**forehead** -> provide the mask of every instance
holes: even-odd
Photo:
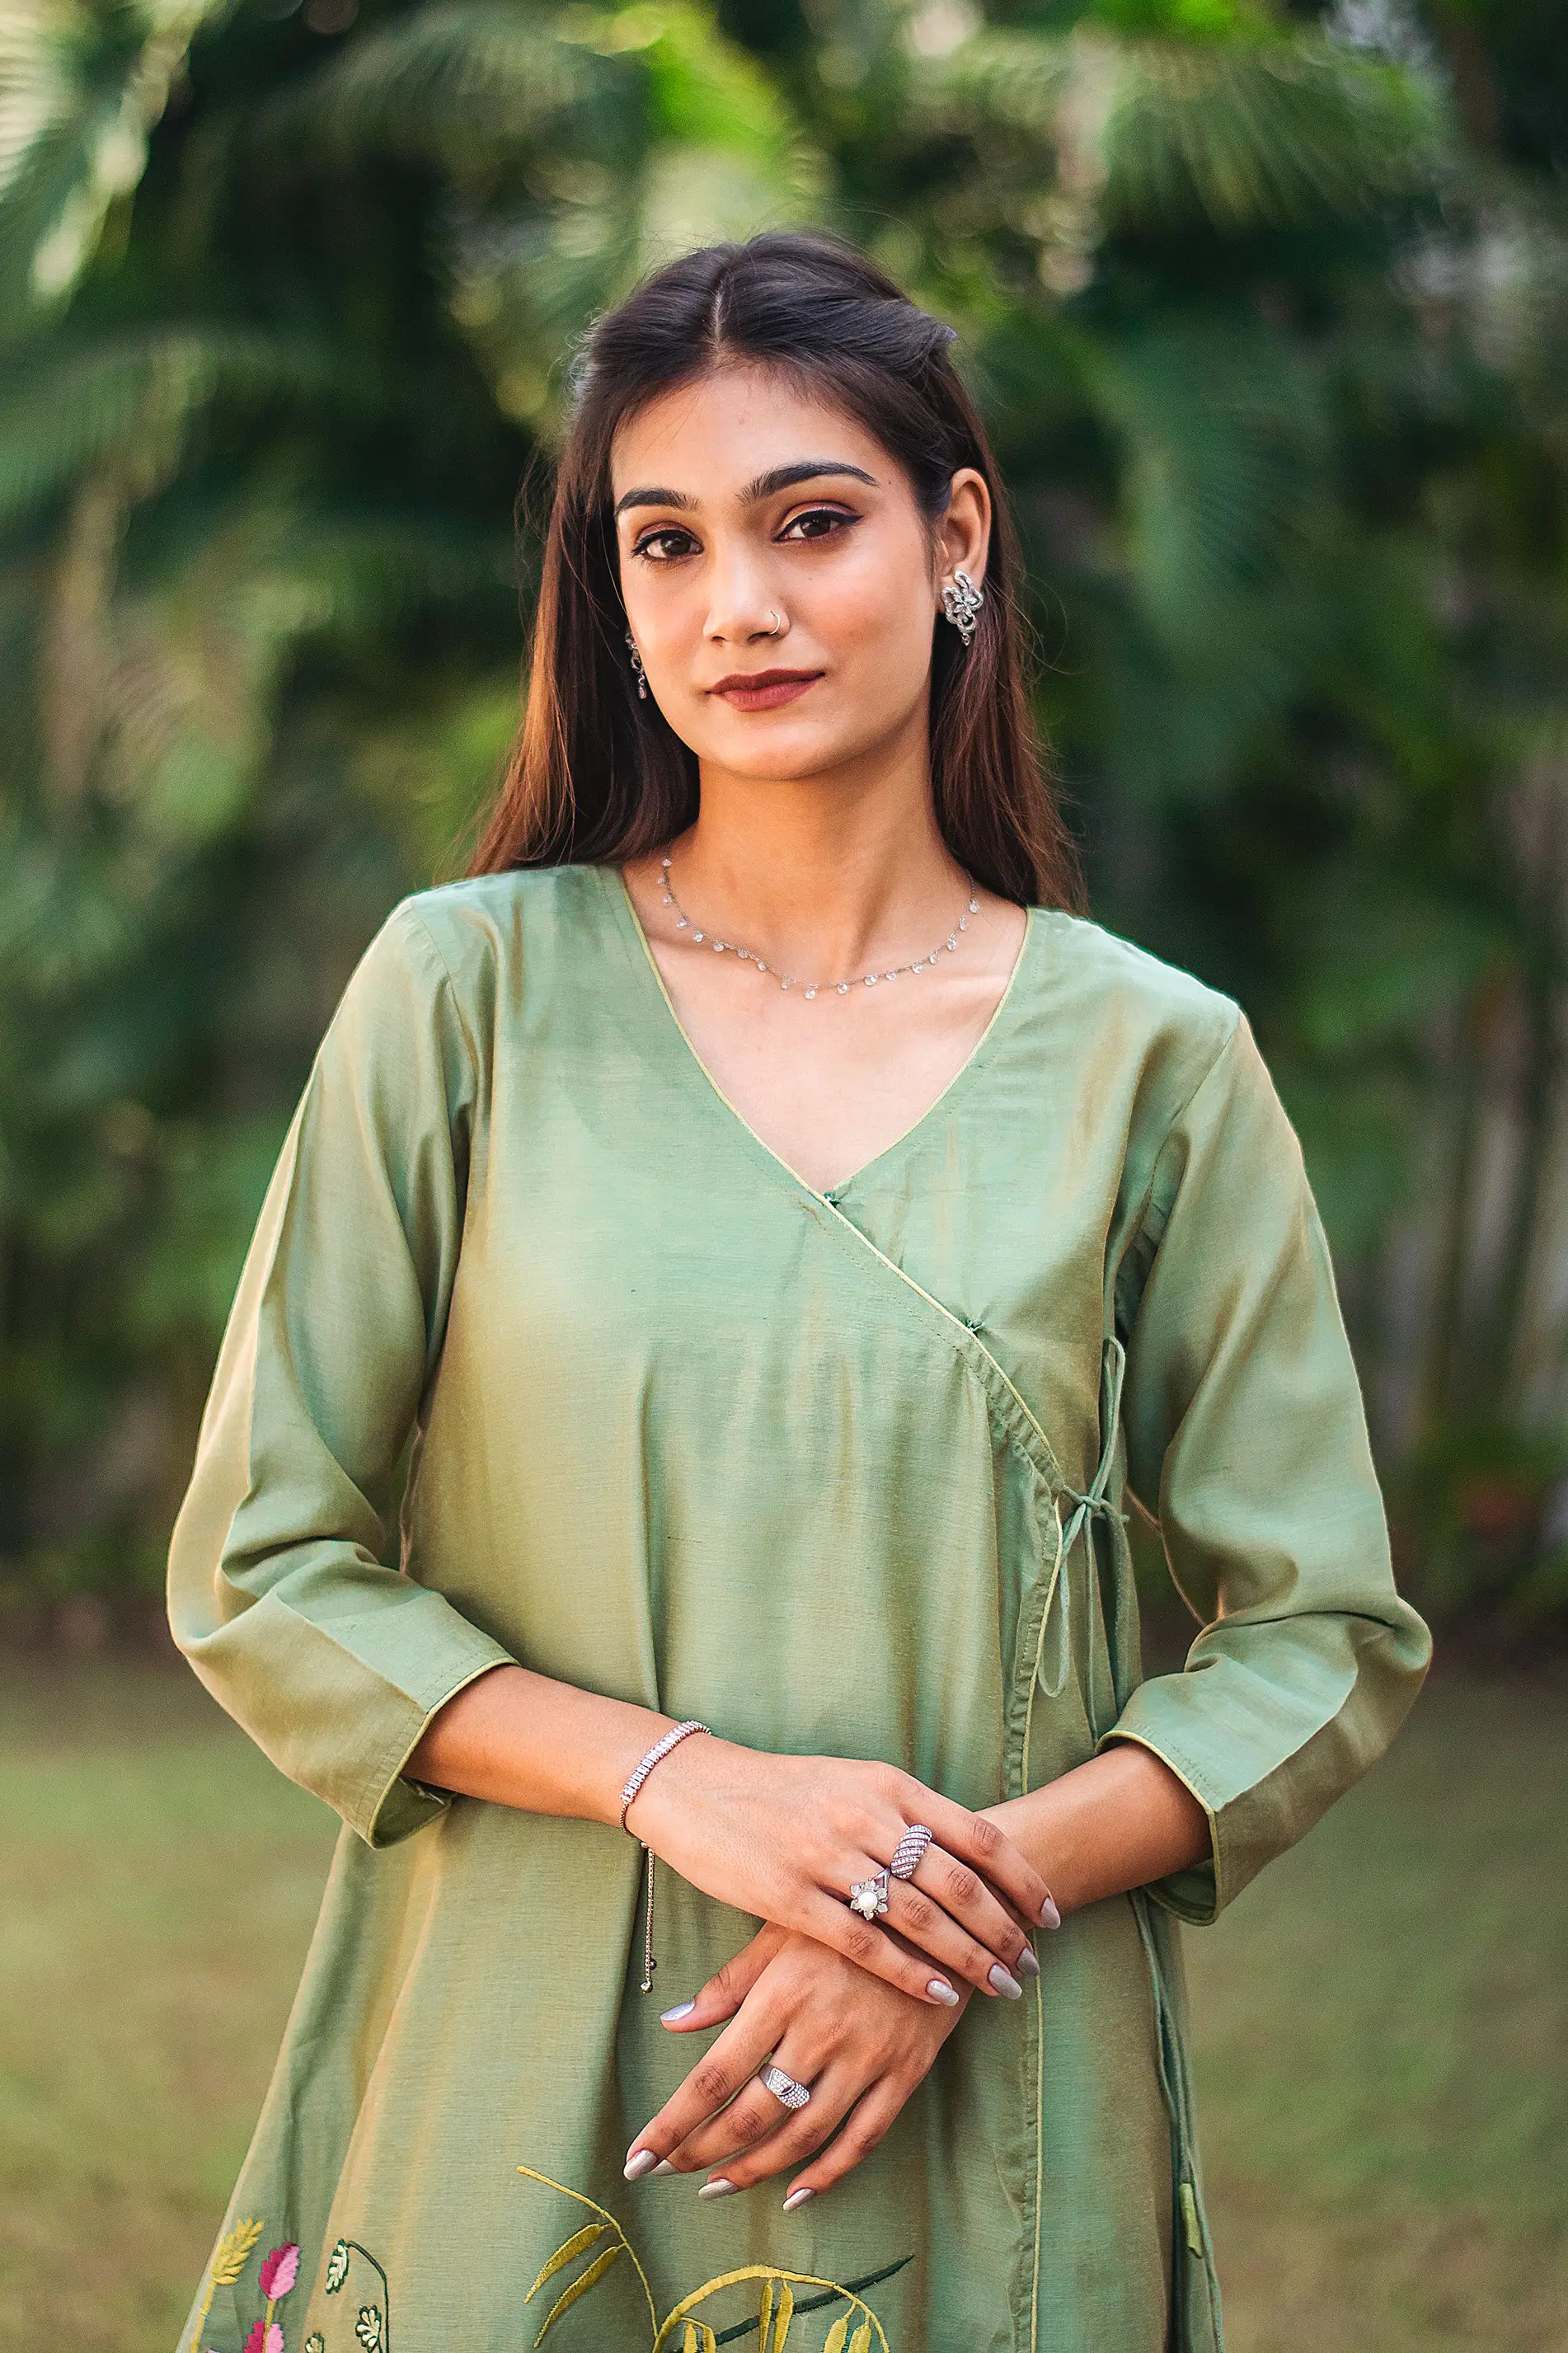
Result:
[[[871,432],[826,398],[804,392],[780,374],[757,364],[730,362],[648,401],[616,430],[610,453],[611,497],[616,501],[634,486],[658,485],[712,504],[738,499],[744,486],[767,469],[812,458],[850,461],[884,484],[892,482],[897,470],[889,452]]]

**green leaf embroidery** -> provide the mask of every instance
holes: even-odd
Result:
[[[622,2251],[618,2242],[610,2245],[565,2290],[549,2313],[533,2342],[537,2348],[551,2327],[576,2300],[590,2290],[605,2274]]]
[[[542,2267],[523,2300],[529,2301],[542,2284],[601,2237],[611,2225],[602,2221],[584,2226],[554,2252]]]

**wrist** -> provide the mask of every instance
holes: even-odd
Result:
[[[976,1810],[1003,1829],[1029,1862],[1041,1874],[1062,1919],[1083,1901],[1078,1880],[1071,1825],[1053,1799],[1053,1785],[1047,1783],[1021,1795]]]
[[[664,1832],[699,1790],[711,1787],[716,1767],[722,1777],[726,1765],[714,1753],[722,1750],[733,1752],[735,1746],[707,1729],[686,1734],[652,1766],[626,1809],[623,1828],[647,1844],[658,1848]],[[620,1800],[617,1793],[614,1820],[620,1820]],[[664,1728],[673,1730],[678,1719],[669,1718]]]

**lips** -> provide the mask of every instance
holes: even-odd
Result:
[[[736,710],[763,711],[791,702],[816,683],[821,672],[773,670],[752,674],[734,674],[710,690]]]

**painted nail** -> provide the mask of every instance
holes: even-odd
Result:
[[[661,2022],[668,2023],[687,2016],[695,2008],[695,2000],[692,1998],[660,2013]]]
[[[627,2160],[624,2167],[624,2176],[628,2180],[637,2180],[657,2168],[659,2162],[657,2153],[649,2148],[644,2147],[637,2150]]]
[[[1061,1915],[1053,1898],[1047,1894],[1041,1908],[1040,1918],[1041,1925],[1048,1929],[1058,1929],[1061,1925]]]
[[[810,2186],[804,2186],[792,2190],[783,2202],[783,2210],[788,2212],[815,2194],[814,2189]]]
[[[1029,1976],[1037,1976],[1040,1972],[1040,1964],[1032,1947],[1026,1945],[1018,1957],[1017,1968]]]
[[[927,1991],[938,2000],[948,2006],[955,2006],[960,1999],[956,1991],[945,1979],[934,1978],[928,1981]]]
[[[725,2177],[720,2177],[715,2179],[706,2182],[700,2188],[698,2194],[700,2199],[714,2199],[729,2194],[737,2189],[739,2186]]]
[[[654,2168],[649,2178],[657,2178],[661,2175],[674,2174],[678,2170],[668,2158],[663,2158]]]
[[[1023,1989],[1021,1983],[1001,1963],[994,1963],[988,1973],[988,1981],[999,1994],[1011,1998],[1021,1997]]]

